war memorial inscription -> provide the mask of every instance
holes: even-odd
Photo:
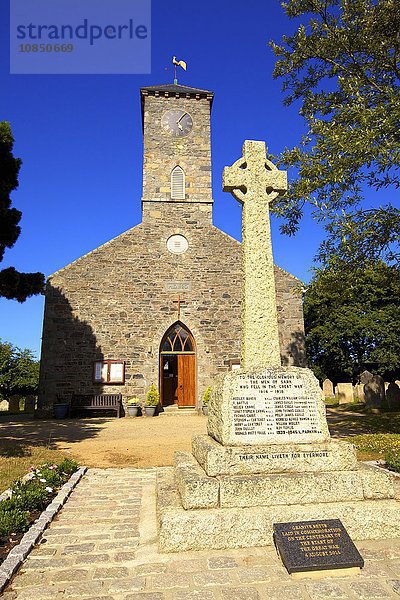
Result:
[[[325,411],[321,400],[318,382],[310,370],[294,367],[267,367],[253,371],[237,371],[229,373],[217,389],[215,400],[209,414],[208,431],[211,436],[222,444],[235,445],[257,445],[320,442],[329,439],[325,416]]]
[[[307,393],[303,379],[296,373],[278,373],[274,375],[261,373],[248,377],[239,377],[238,386],[240,395],[232,397],[234,430],[236,436],[271,435],[282,436],[291,436],[295,434],[322,434],[316,403]]]

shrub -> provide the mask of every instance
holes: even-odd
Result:
[[[24,532],[28,529],[29,525],[29,514],[16,508],[2,507],[2,503],[0,503],[0,537],[6,537],[13,533]]]
[[[72,459],[66,458],[58,465],[58,470],[66,475],[70,476],[75,472],[77,471],[78,467],[78,463]]]
[[[202,404],[207,407],[210,401],[211,393],[211,386],[207,387],[203,395],[202,400]]]
[[[128,398],[127,402],[127,406],[141,406],[141,402],[139,398],[135,397],[130,397],[132,398]]]
[[[152,383],[146,395],[146,399],[145,404],[148,406],[157,406],[159,403],[160,398],[159,393],[155,385],[153,384]]]
[[[385,458],[386,465],[392,470],[400,473],[400,453],[395,451],[390,451],[386,453]]]
[[[10,498],[0,502],[0,537],[5,537],[13,533],[26,532],[33,517],[29,513],[45,509],[57,488],[61,487],[78,468],[78,464],[73,460],[66,458],[59,465],[53,464],[54,465],[45,464],[38,468],[31,467],[33,477],[27,481],[16,481],[11,487],[12,494]]]
[[[38,471],[35,475],[35,478],[46,487],[48,486],[54,489],[60,487],[66,480],[65,476],[58,466],[59,465],[44,465],[37,470]]]
[[[43,510],[47,504],[49,497],[49,492],[46,488],[40,481],[35,479],[25,482],[16,482],[11,488],[13,493],[10,502],[15,508],[21,511],[30,511]]]

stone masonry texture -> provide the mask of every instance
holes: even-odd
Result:
[[[143,118],[144,130],[143,194],[143,201],[170,201],[170,178],[172,169],[178,165],[184,170],[186,177],[186,202],[212,203],[211,175],[210,113],[210,101],[206,98],[202,99],[159,97],[149,96],[145,98]],[[193,130],[189,136],[182,138],[172,138],[160,127],[161,117],[168,109],[181,109],[188,112],[192,116],[193,124]]]
[[[155,494],[155,469],[142,470],[126,468],[122,469],[89,469],[37,546],[27,559],[2,596],[2,600],[40,600],[44,599],[87,600],[97,598],[117,600],[296,600],[341,599],[345,600],[370,599],[395,599],[400,597],[400,551],[399,540],[366,541],[355,543],[365,561],[365,566],[358,576],[332,578],[293,580],[286,571],[273,547],[202,551],[168,554],[159,553],[157,545]]]
[[[231,361],[240,359],[242,265],[241,244],[212,225],[210,130],[210,100],[206,98],[157,97],[150,94],[144,98],[144,179],[141,223],[50,276],[47,280],[42,349],[39,399],[40,413],[50,413],[55,401],[69,400],[73,394],[122,393],[124,401],[128,396],[138,396],[142,401],[151,383],[159,384],[159,347],[164,334],[178,319],[177,308],[178,293],[182,301],[180,320],[193,334],[196,346],[197,398],[198,407],[205,390],[217,375],[228,371]],[[280,347],[282,364],[304,366],[304,333],[301,298],[297,290],[300,281],[275,265],[274,270]],[[162,111],[183,106],[192,115],[194,126],[190,135],[182,139],[170,139],[160,126]],[[126,361],[125,385],[104,385],[93,382],[93,361],[106,359]],[[186,171],[187,198],[183,201],[171,201],[169,190],[170,172],[179,163]],[[190,245],[184,254],[172,254],[166,247],[168,237],[181,233]],[[186,291],[170,291],[177,285]]]
[[[287,188],[287,177],[285,171],[279,171],[271,162],[266,160],[266,146],[264,142],[246,140],[243,145],[243,156],[230,167],[225,167],[223,174],[223,190],[231,192],[243,204],[242,219],[243,276],[244,280],[242,304],[242,341],[241,358],[242,368],[247,369],[281,365],[273,258],[269,212],[269,203]]]

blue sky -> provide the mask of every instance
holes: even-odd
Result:
[[[298,143],[304,126],[296,107],[284,108],[282,102],[281,83],[272,79],[274,57],[267,44],[270,39],[279,40],[283,34],[292,32],[297,24],[286,18],[278,1],[203,0],[199,2],[152,0],[152,73],[148,75],[9,75],[8,31],[9,13],[8,2],[0,0],[0,120],[10,121],[15,139],[15,155],[23,159],[19,189],[13,193],[13,205],[22,211],[22,232],[14,248],[7,251],[1,267],[13,266],[24,271],[40,271],[48,275],[139,222],[142,178],[142,138],[139,87],[172,81],[171,56],[175,55],[188,63],[188,71],[179,73],[179,83],[212,90],[215,94],[212,116],[212,135],[214,224],[240,240],[241,208],[232,196],[221,191],[221,170],[240,157],[243,139],[265,140],[271,152],[278,153],[285,147]],[[22,304],[0,298],[0,338],[39,353],[44,299],[36,296]],[[290,238],[279,235],[277,220],[272,223],[275,262],[306,282],[309,278],[312,261],[322,236],[322,230],[307,216],[297,236]]]

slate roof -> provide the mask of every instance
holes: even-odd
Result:
[[[144,98],[149,95],[173,96],[190,97],[196,98],[197,97],[210,99],[210,107],[212,104],[214,95],[213,91],[176,84],[161,84],[159,85],[143,87],[140,89],[142,112],[143,113]]]
[[[140,88],[141,94],[151,93],[157,91],[165,93],[166,92],[173,94],[184,94],[197,95],[197,94],[206,96],[210,95],[212,96],[215,94],[211,91],[177,84],[160,84],[162,85],[149,86]]]

